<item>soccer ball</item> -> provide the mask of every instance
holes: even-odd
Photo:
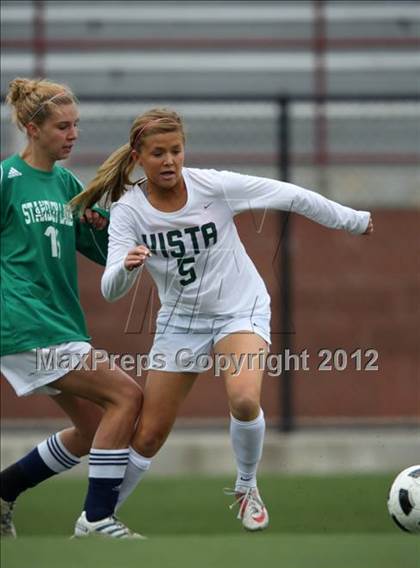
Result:
[[[391,487],[387,504],[390,515],[399,528],[407,532],[416,533],[420,533],[420,465],[413,465],[402,471],[395,479]]]

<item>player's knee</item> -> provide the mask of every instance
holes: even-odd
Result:
[[[132,444],[133,448],[139,453],[145,457],[151,458],[151,457],[155,456],[164,443],[167,437],[167,432],[161,428],[158,427],[154,428],[144,428],[139,431]]]
[[[258,416],[260,408],[259,401],[252,396],[241,393],[237,395],[232,397],[231,397],[229,402],[230,406],[230,410],[233,416],[238,420],[245,421],[249,421],[254,419]]]
[[[126,381],[121,385],[119,386],[117,396],[117,402],[120,407],[124,409],[124,412],[131,416],[138,416],[140,412],[143,402],[143,394],[141,388],[133,381]]]

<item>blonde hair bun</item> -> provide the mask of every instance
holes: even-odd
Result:
[[[49,81],[45,79],[34,79],[18,77],[9,82],[9,90],[6,99],[6,103],[12,107],[13,120],[21,130],[24,130],[26,125],[32,121],[40,125],[50,116],[56,104],[69,104],[77,102],[76,98],[67,86]]]

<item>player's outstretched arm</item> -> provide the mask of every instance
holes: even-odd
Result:
[[[301,214],[311,220],[329,228],[345,230],[354,234],[368,234],[372,232],[368,225],[371,219],[370,211],[358,211],[335,202],[315,192],[293,184],[271,179],[244,175],[230,172],[222,172],[223,192],[234,214],[251,209],[274,209]]]

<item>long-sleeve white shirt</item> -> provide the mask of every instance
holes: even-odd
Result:
[[[357,211],[334,202],[316,193],[286,182],[223,171],[183,168],[183,174],[187,191],[187,202],[181,209],[173,212],[162,212],[152,206],[139,186],[133,186],[112,206],[109,230],[109,248],[106,268],[102,278],[102,293],[107,300],[114,301],[126,294],[142,270],[127,271],[124,266],[124,260],[129,250],[143,243],[152,251],[152,257],[146,260],[146,267],[157,286],[162,309],[176,309],[187,314],[231,316],[238,317],[255,313],[268,313],[270,301],[265,285],[239,238],[233,219],[234,215],[243,211],[259,209],[274,209],[298,213],[331,229],[343,229],[355,234],[361,234],[367,229],[370,213],[365,211]],[[239,293],[238,282],[242,286]]]

